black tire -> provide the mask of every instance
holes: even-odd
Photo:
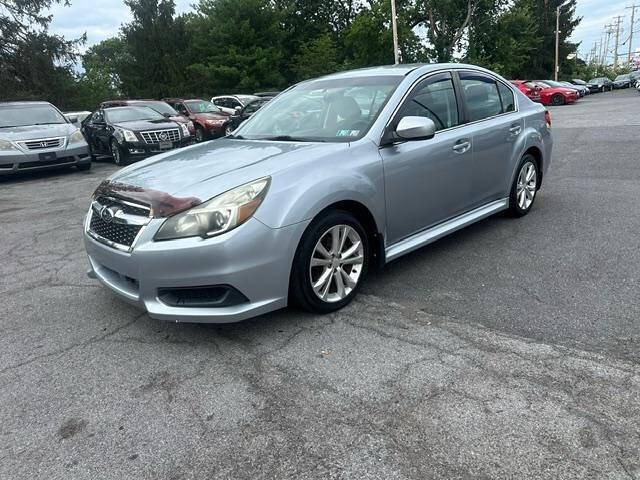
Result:
[[[110,146],[112,157],[116,165],[122,166],[127,164],[127,157],[115,139],[111,139]]]
[[[91,169],[92,165],[92,163],[90,162],[86,162],[88,163],[80,164],[76,165],[77,169],[81,171],[88,171]]]
[[[521,217],[529,213],[535,202],[537,195],[537,191],[539,187],[541,178],[538,164],[535,158],[530,153],[523,156],[520,162],[511,188],[509,200],[509,214],[516,218]],[[524,208],[520,206],[518,199],[519,181],[521,173],[527,164],[532,164],[535,172],[535,184],[533,197],[530,204],[529,204]]]
[[[198,143],[204,142],[206,139],[206,134],[204,130],[201,126],[197,125],[195,131],[195,141]]]
[[[226,136],[231,135],[234,130],[234,128],[229,124],[228,123],[225,127],[225,134]]]
[[[552,100],[551,103],[556,106],[563,105],[565,102],[564,96],[562,94],[558,93],[552,96]]]
[[[358,219],[348,212],[340,210],[332,210],[315,219],[307,228],[298,246],[294,259],[290,278],[289,297],[290,303],[308,311],[316,313],[329,313],[340,309],[350,303],[360,289],[366,275],[370,259],[370,251],[367,233]],[[324,235],[333,227],[345,225],[351,227],[360,237],[363,250],[363,262],[359,267],[360,273],[355,285],[349,293],[342,300],[330,301],[323,300],[313,291],[312,280],[312,272],[311,259],[317,244]],[[328,277],[333,279],[333,274]],[[350,272],[356,273],[354,269]],[[356,268],[355,264],[352,268]]]

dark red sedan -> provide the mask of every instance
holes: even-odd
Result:
[[[165,98],[164,100],[181,114],[187,116],[194,124],[196,141],[199,142],[213,138],[217,138],[225,135],[225,126],[228,121],[230,116],[222,111],[215,105],[209,101],[198,99],[189,99]]]
[[[511,83],[518,87],[518,89],[524,93],[528,98],[537,103],[541,103],[541,99],[540,92],[542,88],[534,84],[533,82],[524,80],[512,80]]]

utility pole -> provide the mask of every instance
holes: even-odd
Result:
[[[614,51],[614,69],[617,69],[618,63],[618,50],[620,34],[620,29],[622,21],[623,16],[617,16],[615,25],[616,27],[615,48]]]
[[[603,44],[603,40],[602,36],[601,36],[599,44],[599,50],[597,59],[597,63],[600,67],[602,64],[602,54]]]
[[[397,28],[396,9],[396,5],[395,0],[391,0],[392,27],[393,40],[394,54],[394,61],[396,65],[400,63],[398,43]]]
[[[626,7],[627,9],[631,9],[632,13],[631,14],[630,35],[629,38],[628,59],[628,61],[627,59],[629,65],[631,64],[632,52],[632,46],[634,29],[635,17],[635,10],[636,8],[640,8],[640,5],[635,5],[635,4],[630,7]]]
[[[558,80],[559,62],[559,27],[560,5],[556,9],[556,27],[555,50],[555,63],[554,80],[556,81]]]
[[[609,46],[609,40],[612,33],[612,25],[605,25],[606,31],[606,36],[604,48],[603,53],[602,62],[601,62],[603,66],[607,65],[608,52]]]

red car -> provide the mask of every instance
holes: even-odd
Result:
[[[164,101],[152,100],[111,100],[100,103],[100,109],[123,106],[145,106],[150,108],[165,116],[167,118],[178,123],[183,123],[187,125],[188,130],[191,135],[195,135],[195,128],[193,122],[188,118],[178,113],[174,108]]]
[[[163,100],[173,107],[181,114],[190,119],[194,124],[196,141],[201,142],[208,139],[220,137],[225,135],[225,126],[229,119],[229,115],[223,112],[215,105],[209,101],[198,99],[165,98]]]
[[[542,81],[533,81],[532,83],[541,87],[542,89],[540,93],[541,99],[543,105],[556,105],[571,104],[578,100],[579,96],[578,92],[574,89],[561,87],[554,87]]]
[[[523,80],[512,80],[511,83],[518,87],[518,89],[526,95],[530,99],[535,102],[540,103],[542,102],[540,94],[542,88],[533,83],[529,81]]]

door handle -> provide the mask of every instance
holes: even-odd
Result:
[[[520,125],[514,124],[516,125],[512,125],[509,130],[512,135],[518,135],[521,131],[522,129]]]
[[[461,154],[462,154],[466,152],[470,149],[471,145],[470,141],[462,140],[456,143],[453,147],[453,149],[456,153]]]

